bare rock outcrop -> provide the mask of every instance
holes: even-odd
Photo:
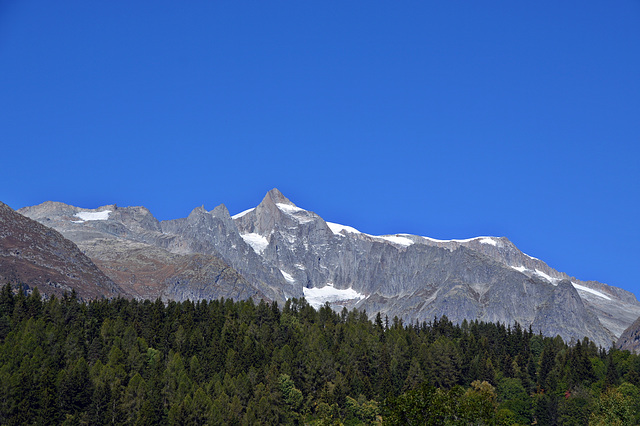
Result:
[[[640,354],[640,317],[630,325],[622,334],[616,343],[617,347],[622,350],[628,350],[636,354]]]

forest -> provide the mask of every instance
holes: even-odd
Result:
[[[268,424],[349,425],[371,424],[484,425],[640,425],[640,357],[623,350],[598,348],[587,339],[565,343],[560,337],[550,338],[515,324],[468,322],[454,324],[445,317],[411,324],[377,315],[371,321],[365,312],[355,310],[336,312],[326,305],[316,310],[303,299],[289,299],[282,307],[275,303],[224,300],[173,302],[123,299],[80,301],[73,292],[60,298],[43,298],[38,291],[7,284],[0,291],[0,425],[52,424],[91,425],[116,424],[243,425]]]

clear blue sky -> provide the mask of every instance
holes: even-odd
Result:
[[[2,173],[0,200],[15,208],[53,200],[91,209],[106,204],[145,205],[160,219],[184,217],[197,205],[210,209],[224,202],[232,214],[257,205],[268,190],[276,186],[296,204],[335,222],[350,225],[370,234],[410,233],[445,239],[485,235],[506,236],[525,252],[581,279],[594,279],[640,293],[640,1],[187,1],[59,1],[0,0],[0,130]]]

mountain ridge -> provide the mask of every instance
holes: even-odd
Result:
[[[632,293],[605,284],[577,279],[550,267],[542,261],[523,253],[507,238],[486,236],[457,240],[441,240],[409,234],[369,235],[349,226],[324,221],[320,216],[297,206],[276,188],[267,193],[257,206],[232,216],[223,203],[210,211],[198,206],[185,218],[159,221],[144,207],[118,207],[114,204],[89,210],[66,205],[42,203],[19,211],[56,228],[83,248],[90,250],[88,242],[107,237],[136,242],[177,255],[190,256],[198,254],[217,257],[242,277],[255,296],[282,302],[291,297],[305,297],[316,306],[328,301],[336,310],[342,307],[364,309],[371,315],[378,312],[407,321],[427,321],[444,314],[455,322],[477,319],[539,327],[545,333],[555,333],[560,329],[565,340],[580,339],[586,335],[602,346],[609,346],[640,314],[640,304]],[[92,252],[99,266],[103,254]]]

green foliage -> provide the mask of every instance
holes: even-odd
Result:
[[[598,426],[619,426],[636,425],[638,406],[638,401],[633,399],[633,397],[626,395],[616,388],[609,388],[597,398],[594,408],[589,420],[589,425]]]
[[[292,380],[289,375],[285,374],[281,374],[279,378],[279,386],[284,400],[291,410],[297,413],[302,406],[304,398],[302,392],[296,388]]]
[[[336,313],[326,305],[317,311],[303,299],[290,299],[280,310],[276,303],[221,300],[175,303],[118,299],[82,302],[72,295],[44,299],[37,293],[5,286],[0,291],[0,424],[346,424],[539,424],[640,424],[640,357],[625,351],[599,349],[586,339],[570,347],[558,338],[545,338],[519,326],[466,321],[458,327],[445,317],[427,323],[403,324],[402,319],[377,316],[371,322],[365,313],[354,310]]]
[[[408,392],[396,398],[386,400],[383,408],[385,424],[400,425],[464,425],[469,424],[496,425],[498,418],[495,389],[487,382],[474,381],[471,388],[465,391],[462,387],[456,386],[447,391],[443,389],[426,385],[417,390]],[[508,420],[509,416],[502,412],[504,418]]]

